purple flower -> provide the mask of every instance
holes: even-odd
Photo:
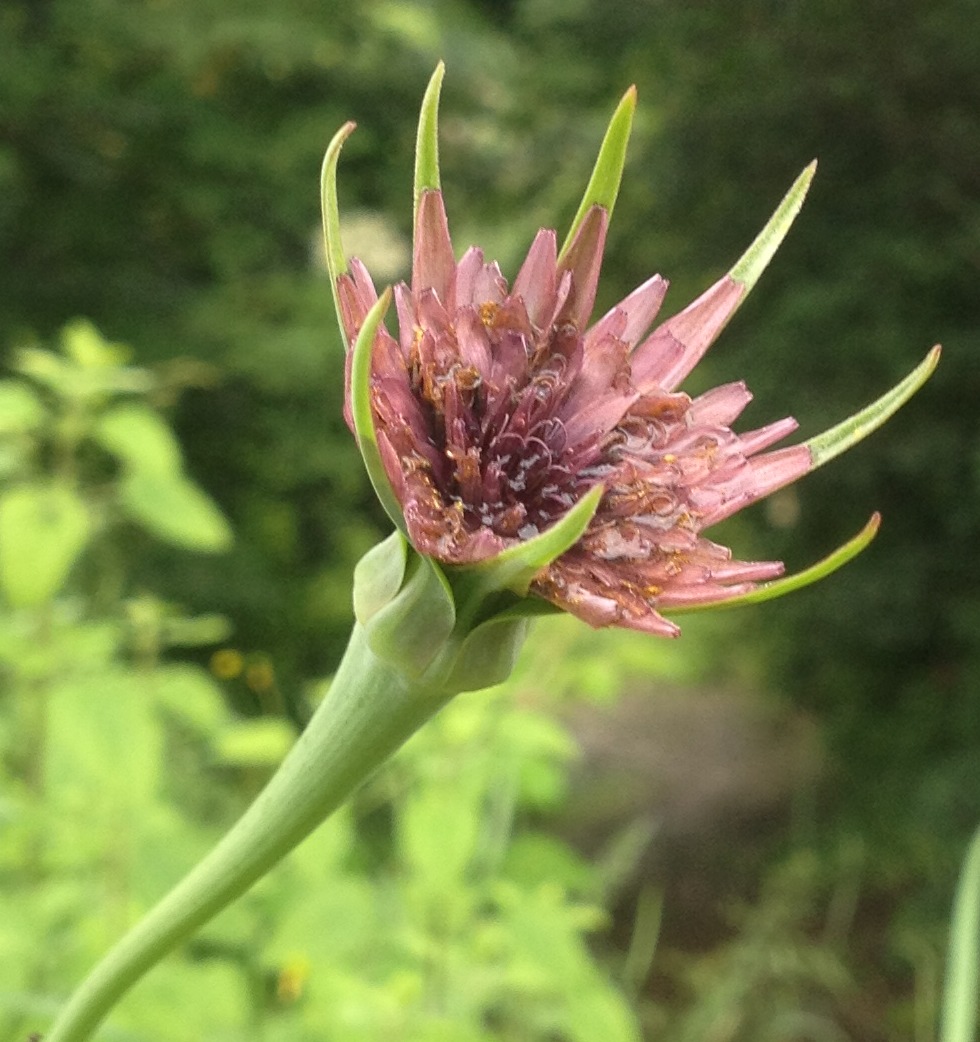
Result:
[[[865,413],[808,444],[772,449],[798,426],[791,417],[739,434],[732,427],[752,396],[743,382],[730,383],[693,398],[679,389],[751,288],[799,210],[814,167],[802,174],[767,227],[734,269],[673,318],[653,325],[669,283],[656,274],[590,325],[609,220],[618,185],[636,96],[630,90],[615,115],[571,234],[561,251],[554,230],[539,230],[512,284],[473,246],[456,262],[435,157],[434,100],[424,102],[420,151],[429,135],[433,172],[420,180],[417,164],[415,244],[411,283],[394,287],[399,336],[378,325],[366,383],[377,458],[401,516],[399,523],[418,553],[452,567],[488,561],[552,528],[597,485],[603,489],[597,506],[578,540],[535,572],[528,591],[596,626],[617,625],[672,636],[680,630],[661,613],[740,598],[784,572],[782,562],[744,562],[704,534],[710,527],[807,473],[883,421],[928,375],[921,366],[914,387],[908,381]],[[341,261],[332,266],[338,312],[348,342],[346,419],[356,429],[351,384],[353,345],[379,298],[368,272],[358,260]]]
[[[560,263],[554,230],[539,231],[510,289],[498,266],[472,246],[456,264],[441,191],[429,190],[419,200],[412,284],[395,286],[399,338],[380,328],[373,351],[371,391],[379,448],[413,545],[421,553],[450,565],[474,564],[538,534],[558,521],[596,483],[605,491],[583,538],[536,577],[530,590],[594,625],[620,625],[671,636],[678,630],[659,610],[705,604],[745,593],[753,584],[782,574],[780,562],[742,562],[703,535],[705,529],[805,474],[813,463],[806,445],[765,452],[798,426],[791,418],[739,435],[731,426],[752,397],[743,382],[728,384],[693,399],[677,389],[721,330],[746,288],[727,275],[681,313],[647,333],[669,285],[658,275],[648,280],[590,327],[608,221],[606,208],[592,206]],[[343,325],[352,344],[377,295],[367,270],[355,259],[338,281]]]

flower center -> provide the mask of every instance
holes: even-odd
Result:
[[[427,406],[430,444],[439,449],[446,466],[433,468],[432,479],[442,501],[470,533],[486,528],[503,538],[529,539],[559,519],[595,481],[579,475],[583,466],[593,462],[597,454],[593,446],[569,446],[565,426],[558,414],[568,390],[570,359],[581,355],[581,338],[574,327],[561,326],[535,337],[521,302],[509,297],[500,304],[488,300],[472,311],[480,326],[470,321],[465,335],[478,335],[485,352],[481,369],[467,360],[459,329],[466,321],[466,314],[457,314],[455,323],[436,333],[428,329],[414,339],[410,370],[412,390]]]

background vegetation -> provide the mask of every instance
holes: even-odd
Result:
[[[605,269],[600,308],[660,269],[677,309],[734,260],[802,166],[819,156],[819,173],[802,218],[754,296],[691,383],[694,388],[744,376],[758,397],[748,421],[796,414],[807,436],[889,386],[939,340],[945,361],[924,393],[872,441],[723,533],[742,548],[799,566],[825,553],[881,508],[885,525],[873,548],[838,578],[775,606],[692,622],[676,646],[565,627],[544,631],[507,692],[465,699],[275,878],[148,982],[120,1014],[115,1038],[618,1038],[929,1039],[953,873],[980,812],[980,563],[975,552],[980,502],[976,281],[980,232],[977,0],[645,3],[623,0],[367,0],[352,5],[248,0],[7,0],[0,9],[0,341],[10,349],[0,396],[0,554],[4,600],[0,626],[0,1037],[17,1038],[64,995],[85,964],[182,870],[254,792],[321,692],[347,636],[351,564],[385,529],[340,416],[341,352],[318,251],[317,173],[325,142],[344,119],[358,120],[340,169],[347,244],[382,280],[406,274],[414,120],[427,76],[444,57],[443,176],[457,247],[476,240],[511,273],[537,227],[569,221],[607,116],[626,85],[637,82],[642,103]],[[711,807],[672,802],[662,729],[682,704],[715,721],[761,719],[771,742],[738,746],[734,759],[761,777],[751,798],[736,768]],[[698,728],[681,758],[701,778],[730,754],[735,726],[717,752]]]

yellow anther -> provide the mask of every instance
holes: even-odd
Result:
[[[480,305],[478,309],[478,313],[482,323],[488,328],[493,325],[497,317],[499,311],[499,307],[495,302],[487,301]]]

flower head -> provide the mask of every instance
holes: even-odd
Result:
[[[662,613],[740,598],[783,573],[781,562],[744,562],[704,534],[711,526],[794,480],[842,449],[841,432],[831,447],[817,442],[773,449],[798,426],[791,417],[739,434],[732,427],[752,396],[743,382],[727,384],[693,398],[679,388],[756,281],[798,211],[815,167],[805,170],[764,232],[732,270],[676,316],[654,325],[669,283],[655,274],[594,323],[591,318],[609,221],[618,186],[636,93],[629,91],[615,115],[574,227],[561,251],[554,230],[539,230],[512,283],[473,246],[456,262],[434,156],[434,99],[423,110],[416,192],[415,248],[411,282],[394,287],[399,335],[378,324],[368,347],[370,420],[384,479],[397,503],[404,531],[418,552],[449,566],[475,566],[534,539],[554,526],[592,491],[598,489],[584,530],[530,578],[529,591],[595,626],[614,624],[671,636],[679,631]],[[369,273],[357,259],[335,274],[335,292],[343,331],[352,349],[379,299]],[[348,352],[346,416],[353,429],[352,351]],[[427,134],[432,169],[425,175]]]

